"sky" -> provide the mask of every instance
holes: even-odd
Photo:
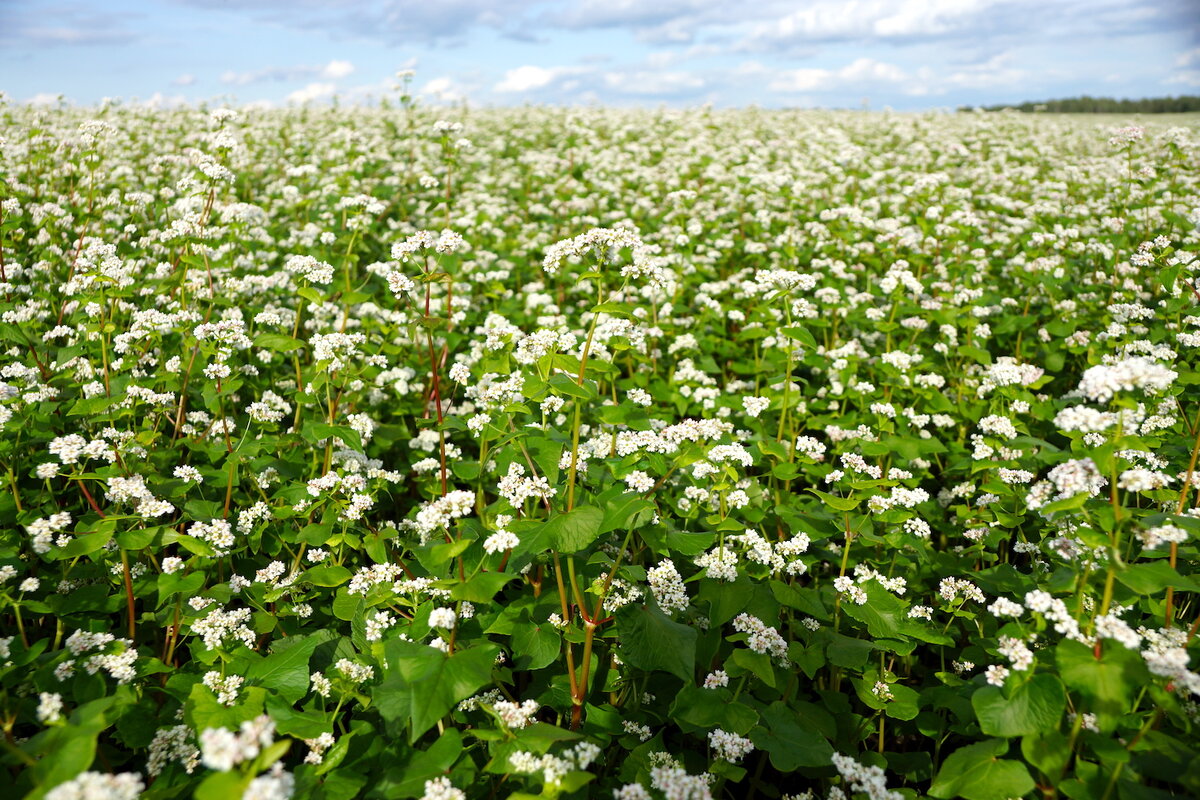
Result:
[[[426,102],[484,106],[534,104],[643,106],[796,107],[931,109],[1079,96],[1145,97],[1200,93],[1200,0],[628,0],[0,0],[0,90],[14,102],[96,104],[108,97],[157,105],[201,102],[290,104],[371,102],[396,93],[398,70],[415,70],[409,85]]]

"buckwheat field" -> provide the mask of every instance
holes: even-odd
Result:
[[[225,110],[0,106],[0,422],[0,701],[4,797],[235,800],[387,798],[839,799],[1176,798],[1200,796],[1200,467],[1200,164],[1196,118],[1155,121],[1058,115],[424,107],[405,97],[378,107]]]

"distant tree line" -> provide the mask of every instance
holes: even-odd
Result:
[[[985,106],[983,110],[996,111],[1009,109],[1025,112],[1089,113],[1175,113],[1200,111],[1200,96],[1185,95],[1176,97],[1144,98],[1140,99],[1117,99],[1106,97],[1093,97],[1085,95],[1080,97],[1033,102],[1029,101],[1017,104],[1005,104]],[[960,111],[973,110],[971,106],[959,106]]]

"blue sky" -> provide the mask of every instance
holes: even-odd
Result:
[[[49,102],[63,94],[70,102],[90,104],[110,96],[162,104],[208,100],[242,103],[365,102],[393,91],[397,69],[416,69],[412,86],[430,102],[469,101],[472,105],[557,104],[783,106],[938,108],[1090,94],[1123,97],[1200,94],[1200,0],[752,0],[738,3],[713,0],[186,0],[0,0],[0,87],[13,101]]]

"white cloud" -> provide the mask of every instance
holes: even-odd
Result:
[[[187,98],[181,95],[165,95],[161,92],[156,92],[145,100],[139,104],[145,107],[151,109],[178,107],[183,106],[187,104]]]
[[[269,67],[257,70],[242,72],[230,70],[224,72],[220,77],[221,82],[230,85],[241,86],[264,82],[293,82],[317,78],[325,80],[338,80],[355,72],[355,66],[349,61],[335,59],[324,65],[304,65]]]
[[[1186,87],[1200,87],[1200,46],[1180,54],[1174,61],[1175,72],[1164,79],[1163,83],[1169,85],[1178,85]]]
[[[1163,82],[1167,84],[1180,85],[1192,87],[1200,87],[1200,70],[1183,70],[1173,75]]]
[[[893,7],[892,11],[874,20],[871,31],[880,37],[935,36],[958,30],[978,21],[981,14],[997,3],[992,0],[908,0],[897,5],[887,4]]]
[[[830,71],[820,68],[802,68],[780,72],[776,78],[770,82],[769,88],[774,91],[789,93],[794,92],[808,92],[830,89],[835,74]]]
[[[32,26],[19,30],[19,35],[26,42],[45,46],[66,45],[70,46],[83,45],[117,45],[132,42],[136,37],[131,34],[116,30],[107,30],[90,27],[73,28],[69,27],[52,27]]]
[[[50,106],[57,105],[63,98],[61,94],[54,93],[42,92],[34,95],[26,101],[27,104],[37,106]]]
[[[1198,47],[1180,55],[1176,60],[1174,66],[1178,68],[1186,68],[1194,66],[1200,66],[1200,47]]]
[[[817,43],[847,41],[901,42],[950,36],[971,37],[993,29],[1013,30],[1027,25],[1028,15],[1018,7],[1030,4],[1034,0],[814,0],[780,14],[760,14],[734,48],[741,52],[759,52],[810,48]]]
[[[512,93],[525,92],[543,88],[551,84],[558,76],[558,70],[551,68],[545,68],[532,65],[525,65],[507,71],[501,81],[494,86],[494,91],[502,93]]]
[[[849,83],[866,83],[870,82],[897,83],[908,79],[906,73],[895,65],[866,58],[860,58],[838,71],[837,75],[839,79]]]
[[[839,69],[833,70],[821,68],[803,68],[778,72],[769,85],[770,90],[787,93],[834,91],[847,88],[870,88],[882,85],[892,87],[910,81],[910,76],[896,65],[864,57],[856,60]],[[765,74],[769,72],[760,66],[757,71]]]
[[[948,88],[973,89],[987,89],[1001,87],[1011,87],[1029,83],[1032,77],[1028,71],[1012,66],[1013,58],[1012,53],[1002,53],[991,58],[984,62],[956,70],[943,77],[930,68],[923,69],[922,74],[932,81],[943,84]]]
[[[541,67],[533,65],[524,65],[507,71],[501,81],[493,86],[493,91],[503,94],[531,92],[548,88],[570,88],[579,84],[577,82],[563,79],[576,78],[593,72],[595,68],[588,66],[567,66]]]
[[[419,89],[418,94],[426,98],[448,103],[458,102],[466,98],[469,94],[469,87],[464,86],[450,76],[439,76],[428,81]]]
[[[208,72],[198,63],[181,63],[178,77],[148,67],[171,63],[181,54],[147,50],[143,81],[117,85],[119,75],[105,76],[113,91],[194,93],[219,76],[222,89],[274,101],[309,102],[334,96],[349,102],[370,102],[396,90],[383,76],[398,53],[437,56],[440,72],[419,75],[412,86],[432,101],[519,102],[685,104],[710,100],[721,105],[844,105],[868,94],[874,103],[912,109],[929,104],[912,98],[941,97],[954,104],[988,104],[1021,96],[1060,96],[1118,90],[1127,94],[1193,93],[1200,80],[1200,25],[1195,0],[759,0],[738,5],[724,0],[496,0],[367,0],[329,4],[320,0],[243,0],[232,7],[227,0],[175,0],[204,14],[235,15],[272,28],[272,46],[287,47],[284,65]],[[76,13],[50,16],[17,10],[0,25],[0,50],[34,54],[38,48],[96,45],[108,52],[119,40],[152,40],[154,15],[90,12],[81,3]],[[297,35],[357,44],[323,53],[321,62],[286,64],[312,51],[297,43]],[[49,87],[85,98],[70,75],[9,87],[20,98]],[[565,40],[572,49],[564,56],[537,56],[532,48],[499,40]],[[98,52],[97,71],[113,60]],[[197,26],[197,36],[221,26]],[[759,62],[736,67],[742,57]],[[353,62],[329,55],[355,55]]]
[[[336,59],[330,61],[321,71],[322,77],[335,80],[349,76],[355,71],[355,66],[349,61]]]
[[[645,62],[648,67],[655,69],[664,69],[688,61],[718,56],[723,54],[723,49],[715,45],[707,44],[697,44],[683,49],[663,50],[655,51],[646,55]]]
[[[491,29],[523,34],[533,29],[525,10],[537,0],[507,0],[503,3],[489,0],[343,0],[337,3],[324,0],[224,0],[175,0],[179,3],[205,9],[217,8],[230,13],[240,13],[257,21],[311,33],[315,32],[338,39],[350,37],[396,45],[411,46],[415,41],[437,46],[447,41],[461,44],[469,34],[478,29]]]
[[[925,66],[915,69],[905,69],[894,64],[867,58],[860,58],[838,69],[804,68],[775,72],[756,62],[744,64],[736,73],[754,80],[769,79],[768,88],[773,91],[787,94],[856,91],[876,94],[897,93],[910,96],[942,95],[954,90],[981,90],[1028,85],[1032,76],[1025,70],[1014,67],[1011,54],[1003,53],[980,63],[949,70]]]
[[[603,77],[603,82],[606,88],[627,95],[653,96],[658,95],[674,95],[684,93],[691,93],[704,88],[706,84],[704,79],[695,73],[679,71],[672,72],[652,71],[632,71],[628,72],[608,72]]]
[[[336,85],[330,82],[315,82],[307,84],[304,88],[291,92],[287,97],[287,103],[303,104],[333,97],[336,91]]]

